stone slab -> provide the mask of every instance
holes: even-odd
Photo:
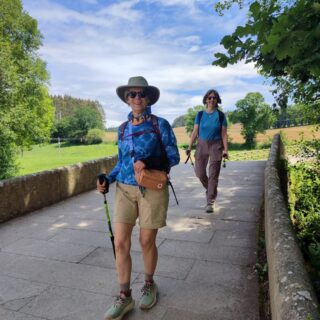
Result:
[[[62,243],[68,243],[86,245],[94,247],[105,247],[112,248],[106,225],[106,232],[97,232],[89,230],[81,230],[65,228],[55,235],[52,239],[54,241]]]
[[[185,279],[190,271],[195,261],[194,259],[182,258],[167,256],[162,255],[158,262],[155,274],[161,276],[177,279]],[[98,248],[97,249],[80,262],[80,263],[97,266],[105,268],[115,268],[113,253],[112,249]],[[132,270],[137,273],[144,273],[144,269],[142,256],[141,252],[131,251],[132,263]]]
[[[95,293],[110,294],[113,287],[117,285],[116,274],[114,269],[106,269],[88,265],[71,263],[24,256],[0,252],[0,266],[1,264],[0,274],[33,281],[37,281],[45,284],[58,285],[78,289],[86,290]],[[135,273],[131,278],[135,279]]]
[[[173,308],[181,309],[192,313],[209,315],[213,316],[217,319],[228,319],[259,320],[259,314],[257,308],[252,309],[252,301],[245,296],[241,290],[237,290],[237,291],[230,287],[217,285],[207,285],[195,286],[194,283],[190,283],[186,282],[176,287],[176,292],[163,298],[163,301],[168,307]]]
[[[159,251],[160,255],[165,255],[192,259],[213,261],[222,262],[224,261],[229,263],[243,265],[245,266],[252,265],[256,262],[256,253],[255,249],[251,248],[247,248],[222,246],[217,247],[214,243],[205,244],[201,243],[178,241],[174,240],[167,240],[160,246]]]
[[[18,254],[36,257],[39,257],[68,262],[78,262],[93,251],[95,247],[83,245],[68,243],[61,245],[61,243],[54,241],[49,241],[33,239],[27,239],[21,239],[3,248],[2,251],[5,252]]]
[[[58,287],[51,286],[35,298],[21,309],[20,312],[39,317],[43,317],[47,319],[51,319],[77,320],[102,319],[102,315],[104,314],[106,307],[114,301],[113,297],[99,294],[95,294],[87,291],[71,289],[72,288]]]
[[[48,319],[37,317],[33,317],[35,316],[24,314],[26,313],[17,312],[5,309],[0,306],[0,319],[3,320],[46,320]]]
[[[25,279],[19,279],[7,276],[0,275],[0,305],[4,307],[13,311],[17,311],[27,303],[31,299],[32,299],[46,289],[48,285],[33,281],[23,280]]]
[[[189,217],[173,216],[169,216],[167,222],[167,227],[159,230],[158,236],[166,239],[183,240],[190,241],[207,243],[212,239],[214,232],[212,229],[210,221],[204,219],[200,219]]]
[[[255,286],[257,278],[254,268],[231,264],[208,261],[199,261],[198,259],[195,263],[187,278],[186,277],[186,282],[194,283],[198,285],[202,285],[209,284],[213,286],[217,284],[218,285],[225,285],[230,287],[239,289],[247,287],[253,288],[254,286],[256,297],[258,294],[258,286]]]
[[[213,239],[212,240],[215,244],[217,246],[229,246],[236,247],[251,248],[255,249],[256,247],[257,240],[257,236],[255,232],[246,233],[242,231],[238,230],[229,231],[223,230],[217,230],[214,235]]]

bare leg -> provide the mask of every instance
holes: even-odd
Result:
[[[115,238],[116,260],[116,266],[118,277],[118,281],[120,285],[126,284],[130,284],[131,277],[132,263],[130,252],[131,244],[131,238],[133,227],[132,225],[123,223],[115,223]]]
[[[157,265],[158,257],[158,251],[156,245],[156,237],[158,230],[159,229],[140,229],[140,242],[142,250],[144,263],[144,269],[145,275],[153,276],[154,273]]]

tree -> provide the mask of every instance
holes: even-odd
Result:
[[[194,121],[197,113],[205,108],[203,105],[199,105],[192,108],[190,108],[187,110],[187,114],[185,116],[185,128],[188,135],[189,135],[192,133],[194,125]]]
[[[105,115],[102,106],[98,101],[87,100],[73,97],[66,95],[62,96],[58,95],[59,96],[52,96],[56,116],[55,119],[52,132],[52,138],[72,139],[82,140],[86,134],[87,130],[95,128],[100,129],[104,129]],[[81,121],[80,117],[85,113],[85,118]],[[89,126],[84,126],[82,122],[86,122]],[[88,109],[85,111],[78,111],[83,108]],[[91,127],[93,122],[96,127]],[[81,125],[81,128],[78,128],[77,125]]]
[[[182,116],[177,117],[173,122],[172,126],[173,128],[180,127],[184,127],[185,125],[185,115],[180,115]]]
[[[281,108],[286,109],[288,97],[292,97],[295,101],[314,105],[320,114],[320,36],[319,32],[320,10],[320,2],[315,0],[289,0],[285,1],[269,0],[248,1],[250,5],[248,19],[245,26],[238,26],[232,34],[224,37],[221,42],[227,53],[215,53],[216,60],[212,64],[225,67],[229,64],[234,64],[243,59],[247,63],[252,62],[264,76],[272,79],[272,83],[276,86],[273,92]],[[227,0],[216,5],[216,10],[221,14],[224,9],[229,9],[232,3],[244,4],[242,0]]]
[[[258,133],[264,133],[265,129],[269,128],[275,119],[271,109],[268,104],[265,103],[263,97],[260,93],[257,92],[253,93],[248,93],[244,99],[237,101],[236,105],[236,109],[233,114],[233,119],[242,124],[242,129],[241,133],[244,137],[246,145],[253,147],[255,143],[255,138]]]
[[[309,105],[301,104],[294,104],[288,106],[286,116],[287,114],[287,117],[290,122],[290,124],[295,126],[298,125],[306,125],[311,123],[312,121],[312,114],[313,110],[311,110]]]
[[[39,57],[37,52],[41,44],[41,35],[37,27],[37,22],[25,12],[24,13],[20,0],[2,0],[0,3],[0,141],[1,145],[0,158],[0,179],[8,178],[15,174],[17,168],[15,164],[15,157],[19,148],[29,147],[35,140],[48,138],[53,120],[53,108],[48,92],[47,86],[48,76],[45,64]]]
[[[53,104],[55,108],[56,118],[57,119],[59,120],[72,116],[75,110],[80,107],[87,107],[97,111],[100,113],[104,123],[105,121],[105,114],[103,109],[101,105],[98,101],[94,101],[87,99],[74,98],[74,97],[67,95],[62,96],[58,95],[56,96],[52,96]]]
[[[98,144],[103,142],[104,132],[104,131],[100,129],[94,128],[95,129],[90,129],[87,134],[85,138],[85,143],[88,144]]]
[[[75,110],[73,116],[69,118],[69,132],[68,137],[81,140],[79,141],[84,141],[87,134],[90,129],[99,129],[103,130],[103,123],[102,118],[100,113],[88,107],[80,107]]]
[[[228,122],[228,124],[235,123],[237,122],[235,118],[234,120],[234,117],[235,111],[229,111],[224,114],[226,115]]]

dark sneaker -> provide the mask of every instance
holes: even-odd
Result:
[[[104,320],[121,320],[125,314],[132,310],[134,307],[135,302],[132,298],[132,296],[128,297],[124,296],[126,295],[122,293],[120,293],[120,295],[116,297],[116,299],[114,303],[107,311],[104,316]]]
[[[141,290],[142,292],[142,296],[140,302],[140,309],[142,309],[144,310],[152,308],[156,303],[158,299],[158,288],[155,282],[149,283],[147,281]]]
[[[205,207],[205,212],[208,213],[213,213],[214,211],[214,204],[207,204],[206,209]]]

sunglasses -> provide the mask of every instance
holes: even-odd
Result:
[[[142,91],[143,92],[130,91],[127,95],[127,97],[129,97],[133,99],[137,96],[140,98],[144,98],[148,95],[146,93]]]
[[[218,98],[215,96],[210,96],[206,98],[208,99],[206,100],[214,100]]]

